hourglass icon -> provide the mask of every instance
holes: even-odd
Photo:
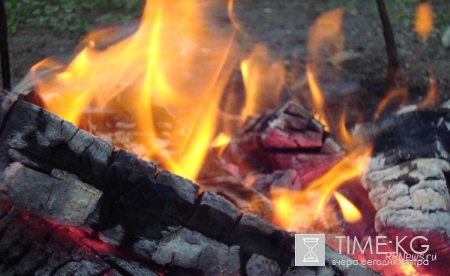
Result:
[[[319,238],[314,238],[310,237],[312,238],[302,238],[303,240],[303,242],[308,249],[308,251],[305,256],[304,254],[303,261],[304,262],[319,262],[318,256],[313,252],[313,248],[317,245]]]

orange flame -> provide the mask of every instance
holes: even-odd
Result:
[[[381,101],[377,107],[374,118],[378,120],[379,117],[383,112],[393,101],[393,100],[398,99],[399,101],[397,104],[397,109],[398,109],[404,105],[405,105],[408,99],[408,89],[405,85],[405,87],[393,88],[395,89],[390,90],[386,97]]]
[[[311,92],[312,98],[314,105],[315,109],[316,119],[324,125],[324,129],[327,131],[329,130],[329,126],[325,112],[325,101],[321,90],[317,81],[316,80],[311,68],[308,64],[306,68],[306,73],[309,85]]]
[[[341,26],[344,9],[338,8],[324,13],[317,18],[311,28],[309,33],[307,49],[308,56],[312,61],[314,67],[316,66],[321,55],[322,46],[326,45],[333,49],[328,54],[330,56],[343,51],[345,42]],[[327,51],[330,51],[328,48]],[[311,68],[315,70],[315,68]]]
[[[439,98],[439,93],[436,81],[434,74],[430,72],[429,74],[428,81],[428,92],[426,97],[418,104],[418,108],[421,109],[428,108],[433,106],[438,102]]]
[[[236,61],[230,57],[234,32],[231,28],[213,37],[205,18],[205,7],[195,0],[173,1],[154,0],[147,2],[138,30],[131,36],[112,45],[103,50],[95,48],[95,41],[90,41],[63,71],[58,74],[41,79],[37,73],[49,64],[48,60],[35,65],[31,70],[35,75],[35,89],[46,103],[44,107],[67,120],[80,125],[85,108],[109,110],[111,114],[122,113],[134,119],[137,143],[145,147],[140,156],[154,158],[165,163],[166,167],[176,173],[195,180],[215,130],[216,109],[223,89]],[[164,122],[165,118],[154,118],[154,106],[163,106],[179,120],[176,128],[173,124],[166,135],[177,141],[177,145],[170,147],[162,139],[156,123]],[[109,131],[100,125],[93,128],[100,132]]]
[[[328,58],[340,53],[344,50],[345,41],[341,26],[344,9],[340,8],[325,12],[317,18],[310,29],[308,40],[307,51],[308,63],[306,67],[306,75],[309,85],[316,115],[316,119],[322,123],[328,132],[332,123],[326,113],[325,106],[325,100],[319,84],[317,78],[320,74],[320,70],[324,62],[329,62]]]
[[[244,120],[248,116],[252,116],[257,115],[269,109],[274,108],[280,103],[280,95],[284,82],[285,72],[284,63],[280,60],[270,61],[268,48],[262,44],[257,44],[248,58],[241,62],[241,69],[244,81],[246,96],[246,103],[242,115]]]
[[[336,199],[341,209],[343,217],[344,217],[345,221],[349,222],[350,223],[354,223],[358,221],[362,218],[362,216],[361,212],[357,209],[355,205],[348,200],[348,199],[338,192],[334,192],[334,196]]]
[[[361,175],[366,166],[369,157],[372,149],[362,147],[356,149],[350,153],[340,161],[331,169],[325,174],[308,185],[304,190],[298,191],[279,189],[272,192],[272,197],[274,205],[274,223],[285,229],[293,231],[298,230],[298,226],[305,225],[317,222],[326,203],[338,187],[347,181],[355,178]],[[305,208],[313,208],[314,212],[309,215],[298,216],[298,211]],[[309,207],[304,206],[306,201]]]
[[[229,0],[228,3],[227,8],[228,12],[228,16],[231,22],[236,30],[241,33],[244,33],[244,29],[243,28],[236,17],[235,18],[234,11],[234,0]]]
[[[414,30],[421,38],[425,43],[428,39],[429,35],[433,29],[434,27],[434,22],[433,17],[434,15],[431,4],[426,2],[423,2],[418,5],[416,9],[415,20]]]

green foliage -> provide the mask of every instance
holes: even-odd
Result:
[[[138,15],[143,5],[143,0],[93,0],[89,1],[83,0],[11,0],[5,1],[5,5],[7,16],[9,33],[13,33],[20,27],[48,27],[60,31],[85,32],[89,30],[94,22],[99,23],[108,23],[128,20]]]

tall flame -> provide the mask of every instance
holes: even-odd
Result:
[[[269,52],[266,46],[262,44],[257,44],[248,58],[241,62],[241,69],[244,81],[246,96],[246,104],[242,114],[244,119],[248,116],[252,116],[257,115],[269,109],[274,108],[279,104],[281,91],[284,83],[285,72],[284,63],[280,60],[271,61],[269,57]]]
[[[87,44],[63,71],[50,77],[40,78],[38,72],[49,65],[49,60],[44,61],[31,68],[35,76],[36,90],[45,102],[45,108],[78,125],[81,124],[86,108],[109,110],[113,113],[121,112],[134,119],[139,144],[145,147],[141,154],[144,157],[151,157],[163,162],[171,171],[195,180],[215,130],[216,108],[227,79],[236,61],[230,57],[234,32],[231,28],[213,37],[209,24],[206,20],[206,6],[196,0],[174,1],[153,0],[147,2],[138,30],[131,36],[110,46],[103,50],[96,47],[96,40],[91,40]],[[167,128],[169,140],[177,139],[175,148],[170,148],[162,140],[157,125],[166,119],[160,117],[154,118],[154,106],[163,106],[178,120],[177,127],[173,125]],[[102,126],[95,126],[97,131],[101,131]]]

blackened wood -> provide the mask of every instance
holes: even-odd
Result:
[[[205,276],[224,275],[238,275],[240,272],[240,266],[239,246],[233,246],[229,247],[216,241],[209,239],[197,232],[191,231],[184,228],[177,231],[172,232],[163,238],[159,244],[157,249],[151,258],[156,262],[163,265],[168,264],[201,271]]]
[[[276,228],[259,217],[249,214],[244,214],[239,221],[239,222],[230,234],[230,239],[232,244],[236,244],[241,246],[241,253],[248,258],[255,253],[277,261],[284,272],[291,264],[292,256],[292,246],[294,243],[294,239],[286,232]]]
[[[0,258],[0,275],[70,275],[100,275],[114,269],[118,273],[114,275],[131,275],[118,272],[128,270],[136,273],[132,275],[159,275],[146,266],[120,257],[120,253],[104,244],[100,248],[98,242],[91,239],[85,231],[61,227],[14,207],[8,206],[5,195],[0,195],[0,208],[3,214],[0,220],[0,243],[1,247]]]
[[[10,165],[4,172],[0,182],[0,189],[6,192],[13,203],[17,206],[26,209],[35,214],[43,218],[50,219],[63,225],[74,226],[79,226],[83,224],[89,214],[93,212],[98,201],[102,193],[93,187],[80,181],[75,175],[68,174],[58,170],[53,170],[51,175],[38,172],[25,167],[21,163],[15,162]]]
[[[375,225],[377,232],[400,238],[407,236],[403,247],[410,253],[415,253],[410,250],[409,241],[412,237],[423,236],[427,238],[426,244],[430,246],[429,254],[437,254],[437,260],[426,267],[418,267],[429,272],[449,273],[446,264],[449,260],[450,214],[449,178],[450,166],[449,152],[450,148],[450,114],[449,109],[442,108],[435,110],[416,111],[399,115],[394,119],[387,119],[378,126],[382,126],[374,137],[374,152],[362,180],[363,184],[369,192],[369,197],[377,211]],[[419,245],[415,245],[417,251],[423,250]]]
[[[227,271],[244,272],[248,262],[255,254],[260,256],[261,266],[267,258],[271,264],[265,267],[273,271],[275,263],[284,274],[291,266],[293,255],[293,236],[254,215],[240,213],[227,199],[209,192],[200,193],[198,186],[191,181],[166,171],[158,170],[154,164],[143,160],[124,150],[113,151],[113,146],[46,111],[29,103],[18,101],[8,111],[2,126],[0,136],[0,170],[7,186],[13,182],[8,177],[15,176],[4,169],[14,162],[20,162],[25,171],[34,170],[33,175],[56,177],[58,184],[73,186],[74,182],[51,174],[56,169],[65,173],[76,175],[81,181],[103,192],[95,210],[88,217],[82,226],[87,229],[65,228],[23,211],[5,215],[0,221],[0,231],[3,236],[0,241],[0,261],[5,265],[2,269],[19,269],[14,266],[29,252],[33,255],[38,254],[40,247],[29,242],[43,240],[45,252],[47,244],[46,239],[32,235],[41,221],[49,226],[45,235],[49,242],[58,237],[57,245],[52,244],[46,259],[28,258],[39,261],[39,265],[27,265],[37,272],[61,274],[126,274],[125,270],[105,259],[103,255],[118,257],[122,254],[146,264],[159,271],[164,270],[190,274],[217,275]],[[23,193],[33,193],[33,189],[26,189]],[[189,263],[183,256],[190,255]],[[63,251],[61,258],[55,257]],[[35,213],[36,208],[29,208]],[[194,259],[192,252],[197,252]],[[46,264],[51,264],[50,271]]]
[[[272,205],[268,198],[251,187],[247,186],[239,175],[239,168],[231,164],[226,164],[223,159],[218,158],[210,154],[207,158],[198,177],[198,181],[204,189],[215,193],[222,196],[234,204],[240,211],[257,215],[269,221],[272,219]],[[234,173],[230,170],[235,170],[235,173]]]
[[[217,240],[224,241],[228,241],[228,236],[233,229],[240,215],[240,211],[232,204],[224,198],[217,195],[211,192],[207,191],[200,196],[200,201],[188,223],[191,229],[197,229],[201,232],[206,233],[211,233],[211,237]],[[205,218],[208,218],[205,222]]]
[[[428,272],[438,271],[449,273],[450,269],[445,265],[449,262],[450,246],[450,197],[448,189],[448,174],[450,170],[450,165],[448,161],[435,158],[418,158],[403,162],[397,165],[392,165],[385,163],[382,154],[372,159],[362,183],[369,190],[369,197],[377,211],[375,219],[375,231],[388,235],[394,240],[398,236],[400,240],[406,237],[401,246],[410,254],[416,255],[410,248],[409,242],[413,237],[424,236],[428,241],[419,240],[429,246],[428,254],[437,254],[437,259],[425,267],[418,267]],[[421,245],[417,243],[413,247],[417,251],[423,251]]]
[[[12,161],[9,151],[13,150],[22,155],[23,159],[19,161],[28,163],[27,165],[34,166],[38,166],[39,170],[50,171],[55,168],[67,171],[75,174],[83,181],[96,186],[100,185],[100,179],[112,153],[113,149],[112,144],[106,142],[84,131],[77,128],[72,124],[41,108],[22,101],[17,101],[11,108],[8,113],[7,118],[3,123],[0,138],[0,170],[4,170]]]

